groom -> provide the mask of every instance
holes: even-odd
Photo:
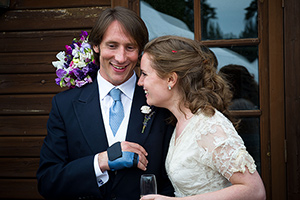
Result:
[[[164,165],[170,137],[173,131],[173,126],[166,125],[165,121],[169,114],[166,110],[156,108],[148,113],[148,119],[141,111],[141,107],[147,104],[143,88],[137,86],[137,78],[134,69],[138,64],[144,45],[148,42],[148,32],[144,23],[133,11],[120,7],[114,9],[108,9],[102,12],[91,32],[89,39],[93,49],[96,62],[100,67],[97,77],[92,83],[80,88],[71,89],[58,94],[53,98],[52,107],[47,125],[48,132],[40,153],[40,164],[37,174],[39,192],[46,199],[113,199],[132,200],[139,199],[140,195],[139,181],[142,174],[149,173],[156,175],[158,188],[158,193],[173,196],[173,189],[165,171]],[[112,111],[121,112],[116,114],[118,119],[113,119],[111,124]],[[119,91],[119,98],[115,101],[113,91]]]

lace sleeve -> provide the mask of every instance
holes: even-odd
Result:
[[[206,125],[205,132],[202,131],[197,140],[198,145],[206,151],[207,158],[209,164],[212,168],[220,173],[229,180],[232,175],[236,172],[240,172],[244,173],[247,167],[250,173],[254,173],[256,170],[256,166],[253,159],[246,149],[242,140],[229,120],[225,119],[217,121],[211,120],[207,121]]]

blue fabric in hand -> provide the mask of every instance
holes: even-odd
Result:
[[[138,154],[132,152],[128,152],[124,151],[123,153],[122,151],[122,156],[114,160],[108,160],[108,164],[111,170],[112,171],[119,170],[124,168],[137,167],[138,161],[139,161],[139,157]]]

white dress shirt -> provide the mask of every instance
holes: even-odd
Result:
[[[137,78],[135,72],[132,77],[124,83],[120,85],[116,86],[113,85],[102,77],[98,70],[97,76],[100,104],[104,126],[106,131],[106,135],[108,142],[109,147],[116,142],[121,141],[119,142],[125,141],[126,137],[128,124],[129,120],[131,107]],[[116,87],[122,91],[121,96],[121,100],[123,105],[124,111],[124,118],[115,136],[113,134],[109,124],[109,110],[113,103],[113,99],[109,94],[110,90]],[[109,179],[107,171],[101,172],[98,161],[98,154],[96,154],[94,158],[94,166],[95,172],[97,179],[98,185],[99,187],[106,183]]]

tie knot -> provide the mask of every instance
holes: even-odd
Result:
[[[109,92],[111,93],[109,93],[111,97],[112,97],[114,101],[120,101],[121,99],[121,91],[119,89],[115,88],[114,88]]]

